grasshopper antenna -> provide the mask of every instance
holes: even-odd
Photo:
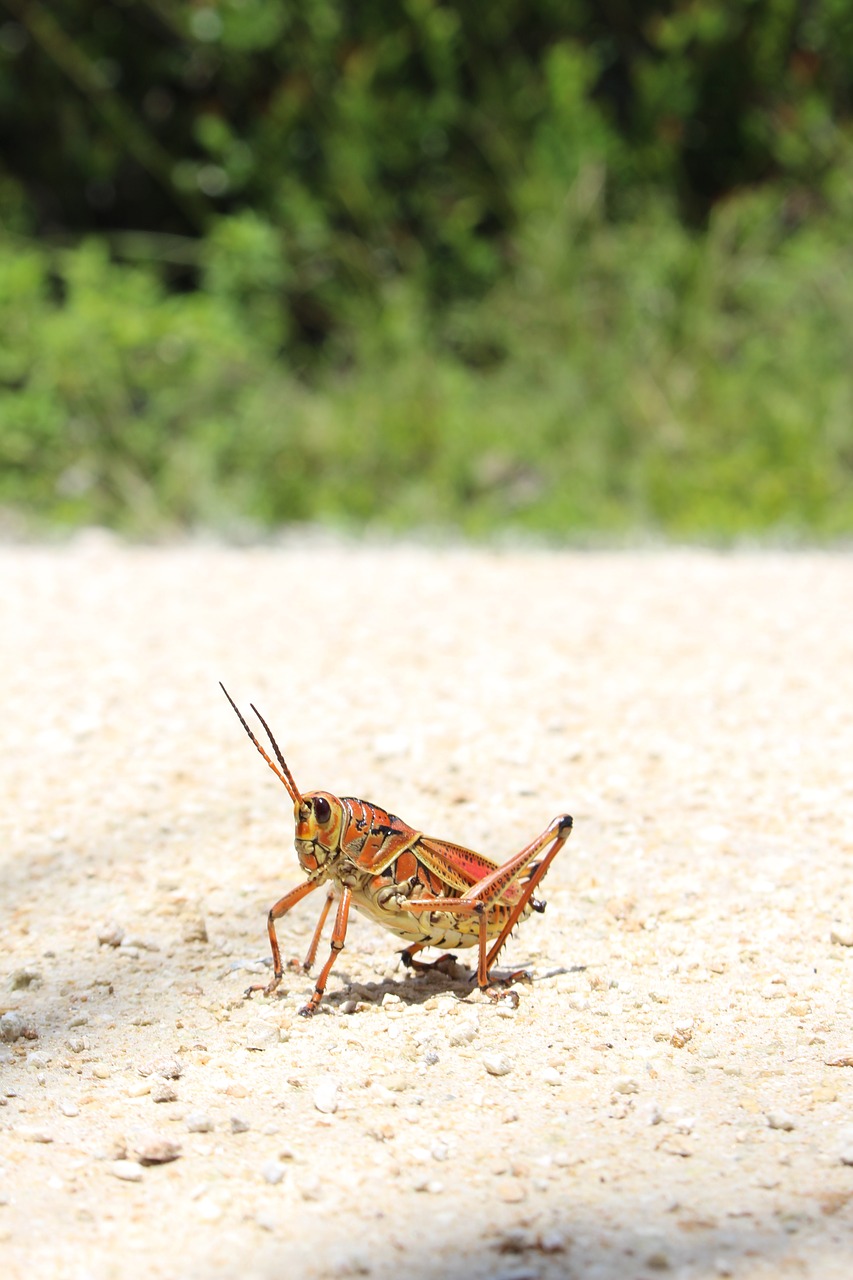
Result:
[[[295,801],[301,803],[302,799],[288,766],[269,726],[254,704],[250,704],[251,708],[261,723],[270,741],[277,759],[286,779],[290,783],[289,789]]]
[[[281,766],[281,771],[276,765],[259,742],[231,696],[220,680],[220,687],[231,705],[251,741],[272,770],[284,785],[294,802],[298,804],[302,804],[302,798],[289,769],[267,723],[254,706],[250,704],[261,722],[271,742],[278,761]]]

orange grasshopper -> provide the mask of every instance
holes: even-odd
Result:
[[[281,898],[268,913],[268,931],[273,961],[273,979],[267,984],[255,984],[246,991],[246,997],[258,989],[271,996],[281,982],[284,971],[274,923],[322,883],[329,883],[327,896],[307,954],[300,968],[309,973],[332,902],[339,895],[329,957],[318,976],[313,994],[299,1013],[310,1017],[319,1007],[334,960],[344,947],[350,905],[410,944],[401,954],[405,965],[421,972],[434,966],[414,959],[416,953],[429,946],[445,949],[478,945],[477,982],[494,999],[499,998],[489,981],[490,971],[516,924],[534,910],[543,911],[546,905],[532,896],[572,829],[571,816],[557,816],[532,842],[502,865],[462,846],[423,835],[377,805],[351,797],[337,797],[323,790],[301,794],[272,733],[254,704],[250,704],[270,740],[278,766],[263,748],[224,686],[220,685],[250,739],[287,790],[294,804],[295,845],[300,865],[309,877]]]

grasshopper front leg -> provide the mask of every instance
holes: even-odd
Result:
[[[329,886],[326,899],[304,960],[301,964],[294,959],[291,963],[291,967],[306,974],[310,973],[314,963],[320,939],[333,901],[336,895],[336,886],[332,882]]]
[[[352,891],[348,886],[342,890],[332,934],[330,955],[317,979],[314,992],[306,1005],[298,1011],[304,1017],[311,1017],[321,1002],[330,971],[339,953],[344,949]],[[333,897],[330,893],[325,910],[327,912]]]
[[[259,990],[268,996],[272,995],[280,983],[283,975],[281,955],[275,929],[275,921],[281,918],[296,904],[318,887],[319,881],[309,880],[293,889],[281,898],[268,912],[268,932],[273,960],[273,979],[267,984],[253,984],[244,992],[246,999]],[[315,931],[315,935],[309,955],[313,958],[312,951],[316,951],[319,931]],[[325,912],[321,917],[320,928],[324,922],[330,904],[327,900]]]

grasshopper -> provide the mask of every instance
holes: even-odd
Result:
[[[226,689],[220,685],[251,741],[286,789],[294,805],[295,845],[299,863],[307,878],[283,896],[268,912],[268,932],[273,962],[273,976],[269,984],[255,984],[246,991],[247,998],[258,989],[271,996],[282,980],[283,970],[275,923],[304,898],[326,882],[327,896],[303,964],[294,966],[309,973],[333,902],[338,899],[329,955],[301,1014],[309,1018],[320,1005],[334,961],[344,947],[351,905],[408,944],[401,954],[404,965],[421,972],[434,966],[414,958],[424,948],[478,947],[477,983],[494,1000],[500,995],[490,984],[490,971],[516,924],[534,911],[543,911],[546,905],[532,895],[572,831],[572,816],[561,814],[519,852],[501,864],[460,845],[424,835],[378,805],[352,797],[338,797],[323,790],[301,793],[266,721],[253,704],[249,704],[268,735],[277,763],[267,754]]]

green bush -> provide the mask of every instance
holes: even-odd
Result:
[[[390,277],[414,275],[432,307],[487,292],[512,265],[510,248],[532,205],[568,188],[590,156],[604,169],[607,212],[622,216],[645,202],[650,186],[663,193],[684,220],[699,227],[736,188],[771,181],[821,197],[844,151],[853,69],[853,6],[846,0],[800,4],[793,0],[643,0],[605,7],[593,0],[496,0],[492,4],[326,0],[123,0],[116,2],[6,0],[0,21],[0,224],[22,233],[79,237],[101,232],[121,254],[129,232],[148,232],[148,252],[157,257],[159,236],[200,237],[223,216],[250,215],[277,241],[267,249],[285,266],[270,292],[295,359],[306,360],[327,340],[337,341],[353,296],[379,298]],[[179,265],[160,242],[178,287],[200,282],[189,261]]]
[[[791,231],[779,202],[759,192],[721,204],[706,233],[688,230],[660,204],[622,224],[607,221],[596,200],[600,178],[582,168],[559,207],[533,211],[513,246],[517,268],[482,299],[461,300],[437,317],[414,280],[389,282],[379,298],[351,303],[343,341],[349,357],[304,380],[284,364],[269,290],[286,270],[262,225],[241,215],[206,242],[206,291],[169,294],[150,270],[114,264],[95,242],[61,255],[5,246],[0,255],[0,325],[8,338],[0,359],[0,498],[56,522],[101,521],[141,533],[198,524],[232,530],[247,518],[260,527],[295,520],[454,528],[477,534],[513,527],[555,537],[645,529],[683,536],[733,536],[764,531],[835,536],[853,530],[853,301],[847,288],[853,257],[845,210]]]
[[[42,522],[102,522],[140,534],[198,525],[227,529],[302,520],[452,527],[478,534],[509,527],[560,537],[644,529],[697,538],[767,531],[835,536],[853,529],[851,388],[853,173],[848,94],[853,67],[853,8],[843,0],[800,6],[792,0],[679,0],[604,7],[587,0],[502,0],[494,5],[276,0],[127,0],[114,4],[5,2],[0,50],[0,503]]]

